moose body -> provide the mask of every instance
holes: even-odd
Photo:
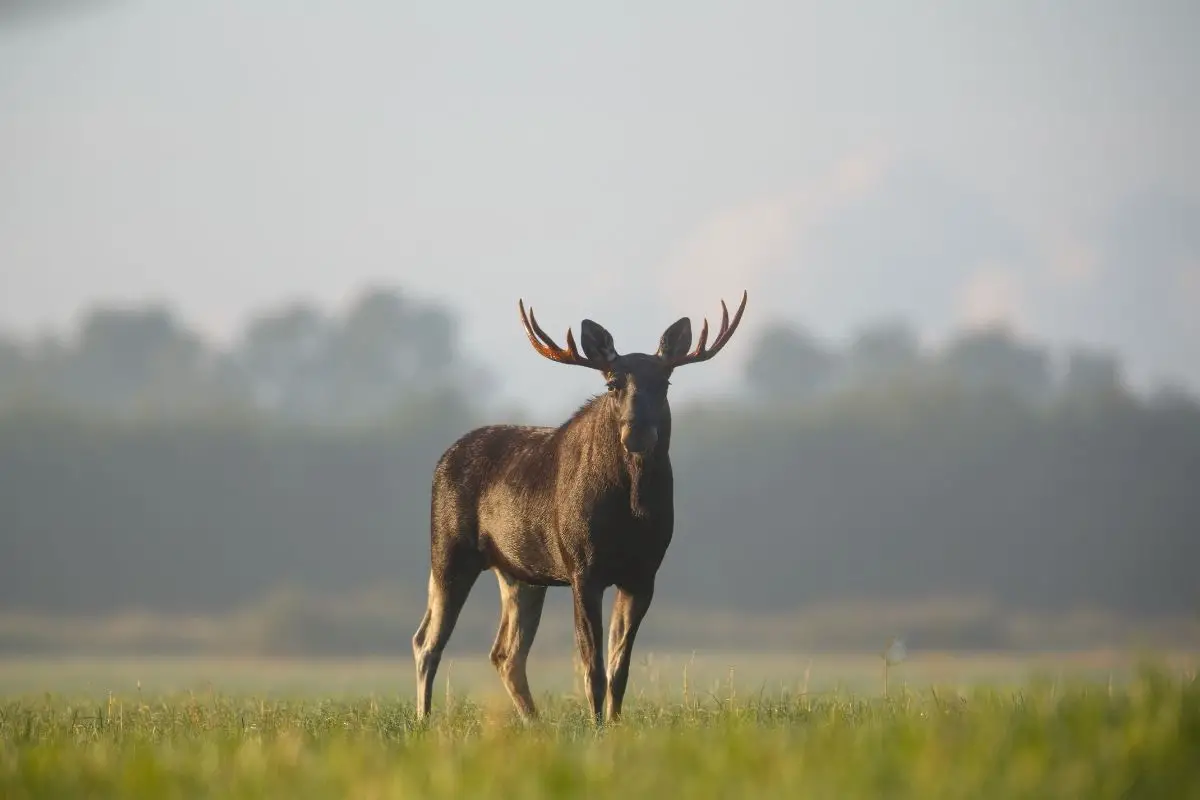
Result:
[[[723,303],[722,327],[711,349],[705,351],[707,319],[695,351],[691,352],[690,321],[685,317],[666,329],[656,353],[618,355],[608,332],[588,319],[581,324],[582,357],[569,330],[566,350],[559,348],[521,307],[522,321],[534,349],[551,360],[600,370],[608,380],[608,392],[591,399],[560,427],[493,425],[467,432],[442,455],[434,471],[431,505],[431,569],[428,607],[413,640],[417,679],[417,714],[422,720],[429,715],[433,682],[443,650],[476,579],[486,569],[496,573],[501,593],[501,621],[490,657],[519,713],[527,718],[537,715],[526,677],[526,661],[539,625],[547,587],[570,586],[573,592],[575,632],[589,706],[599,723],[606,699],[608,719],[620,717],[634,638],[653,598],[655,578],[672,538],[674,525],[673,478],[669,455],[671,421],[667,390],[674,367],[708,359],[722,348],[739,323],[746,304],[746,294],[731,324]],[[602,599],[607,587],[617,587],[611,621],[607,670],[602,653]]]

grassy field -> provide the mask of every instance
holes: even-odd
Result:
[[[647,657],[632,678],[625,720],[600,732],[590,726],[572,689],[570,661],[547,658],[531,670],[544,716],[530,727],[515,721],[490,669],[477,659],[458,661],[439,682],[433,724],[421,728],[413,718],[410,662],[295,662],[167,660],[0,661],[0,797],[618,797],[1065,797],[1200,798],[1200,686],[1195,679],[1195,659],[1185,655],[1145,662],[1113,653],[1029,656],[923,654],[892,669],[885,698],[880,659],[860,656],[770,657],[722,654]]]

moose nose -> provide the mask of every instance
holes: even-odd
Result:
[[[657,441],[657,428],[652,426],[624,426],[622,431],[621,438],[622,443],[627,452],[636,455],[643,455],[649,453],[654,447]]]

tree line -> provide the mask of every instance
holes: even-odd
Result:
[[[936,352],[923,352],[901,326],[870,329],[842,349],[830,348],[782,323],[759,336],[745,365],[750,401],[677,408],[673,452],[677,476],[677,538],[659,578],[663,604],[756,615],[866,598],[887,602],[951,596],[984,597],[1013,611],[1093,609],[1138,615],[1194,614],[1200,605],[1193,567],[1200,559],[1200,409],[1186,394],[1141,398],[1125,390],[1115,358],[1079,355],[1056,376],[1045,351],[1000,329],[965,332]],[[219,353],[162,312],[96,312],[69,343],[9,346],[1,374],[8,404],[0,414],[0,609],[96,614],[126,609],[220,611],[255,602],[280,585],[336,594],[368,586],[397,586],[419,598],[428,571],[428,505],[432,466],[443,449],[480,419],[470,380],[487,381],[459,356],[450,312],[379,291],[368,293],[340,320],[297,308],[256,319],[231,351]]]
[[[373,287],[363,291],[343,314],[332,314],[306,302],[287,303],[249,319],[228,348],[218,347],[188,326],[167,306],[153,305],[138,308],[96,307],[85,312],[74,330],[32,341],[0,337],[0,410],[52,408],[76,417],[119,420],[174,420],[248,415],[292,424],[337,426],[379,423],[406,414],[409,406],[468,396],[489,387],[488,374],[459,351],[456,317],[445,307],[412,298],[396,288]]]
[[[207,340],[163,304],[134,308],[99,306],[86,311],[74,329],[28,341],[0,335],[0,413],[22,409],[55,409],[78,418],[122,420],[179,420],[237,416],[309,426],[372,425],[400,419],[425,404],[471,404],[495,387],[494,376],[462,352],[456,316],[445,306],[413,298],[397,287],[374,286],[363,290],[341,315],[301,302],[286,303],[251,317],[226,348]],[[866,325],[840,346],[819,339],[794,320],[780,320],[763,328],[749,347],[744,378],[750,399],[761,404],[807,404],[857,389],[888,387],[901,383],[948,383],[980,390],[999,389],[1038,405],[1064,398],[1114,398],[1130,394],[1117,355],[1096,348],[1076,347],[1054,355],[1047,346],[1021,340],[1003,326],[960,331],[938,349],[922,348],[915,329],[903,321],[885,320]],[[1169,403],[1190,401],[1177,387],[1166,385],[1146,400]]]

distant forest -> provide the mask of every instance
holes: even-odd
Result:
[[[677,536],[662,572],[657,604],[668,614],[770,616],[851,603],[912,604],[939,598],[979,598],[1006,615],[1089,612],[1131,619],[1196,618],[1200,604],[1200,405],[1179,389],[1142,397],[1128,391],[1116,356],[1080,348],[1053,359],[1048,348],[1020,340],[1004,327],[963,331],[935,351],[922,349],[912,328],[893,321],[866,326],[848,346],[836,349],[806,333],[798,321],[781,320],[746,345],[746,402],[676,407]],[[486,394],[493,378],[462,355],[452,312],[389,289],[372,289],[340,318],[303,305],[284,307],[250,321],[230,349],[215,348],[164,308],[94,310],[70,336],[33,342],[0,341],[0,613],[94,617],[139,610],[162,614],[225,614],[260,602],[281,586],[334,598],[381,586],[421,604],[427,575],[429,484],[435,458],[458,436],[487,417],[472,399]],[[417,611],[394,608],[398,632],[416,626]],[[315,637],[337,650],[336,623]],[[476,588],[491,620],[494,588]],[[974,631],[982,646],[1004,645],[1003,637]],[[403,651],[406,640],[380,644]]]
[[[494,377],[461,351],[456,316],[442,305],[414,300],[396,288],[366,288],[342,315],[333,315],[307,303],[289,303],[249,319],[229,348],[216,347],[165,307],[126,308],[98,307],[85,313],[73,331],[26,341],[0,335],[0,414],[24,411],[53,412],[85,420],[159,421],[247,419],[319,427],[393,424],[432,406],[470,415],[474,399],[488,396]],[[755,403],[786,407],[842,399],[846,393],[869,391],[886,400],[897,387],[954,387],[967,391],[1000,393],[1037,406],[1064,400],[1132,400],[1117,355],[1081,346],[1053,355],[1047,347],[1020,340],[1004,327],[964,330],[933,352],[923,349],[913,326],[892,319],[864,325],[845,348],[835,347],[808,333],[800,321],[782,320],[766,326],[748,347],[744,380]],[[1143,400],[1157,406],[1194,406],[1196,400],[1178,386],[1165,385]]]

